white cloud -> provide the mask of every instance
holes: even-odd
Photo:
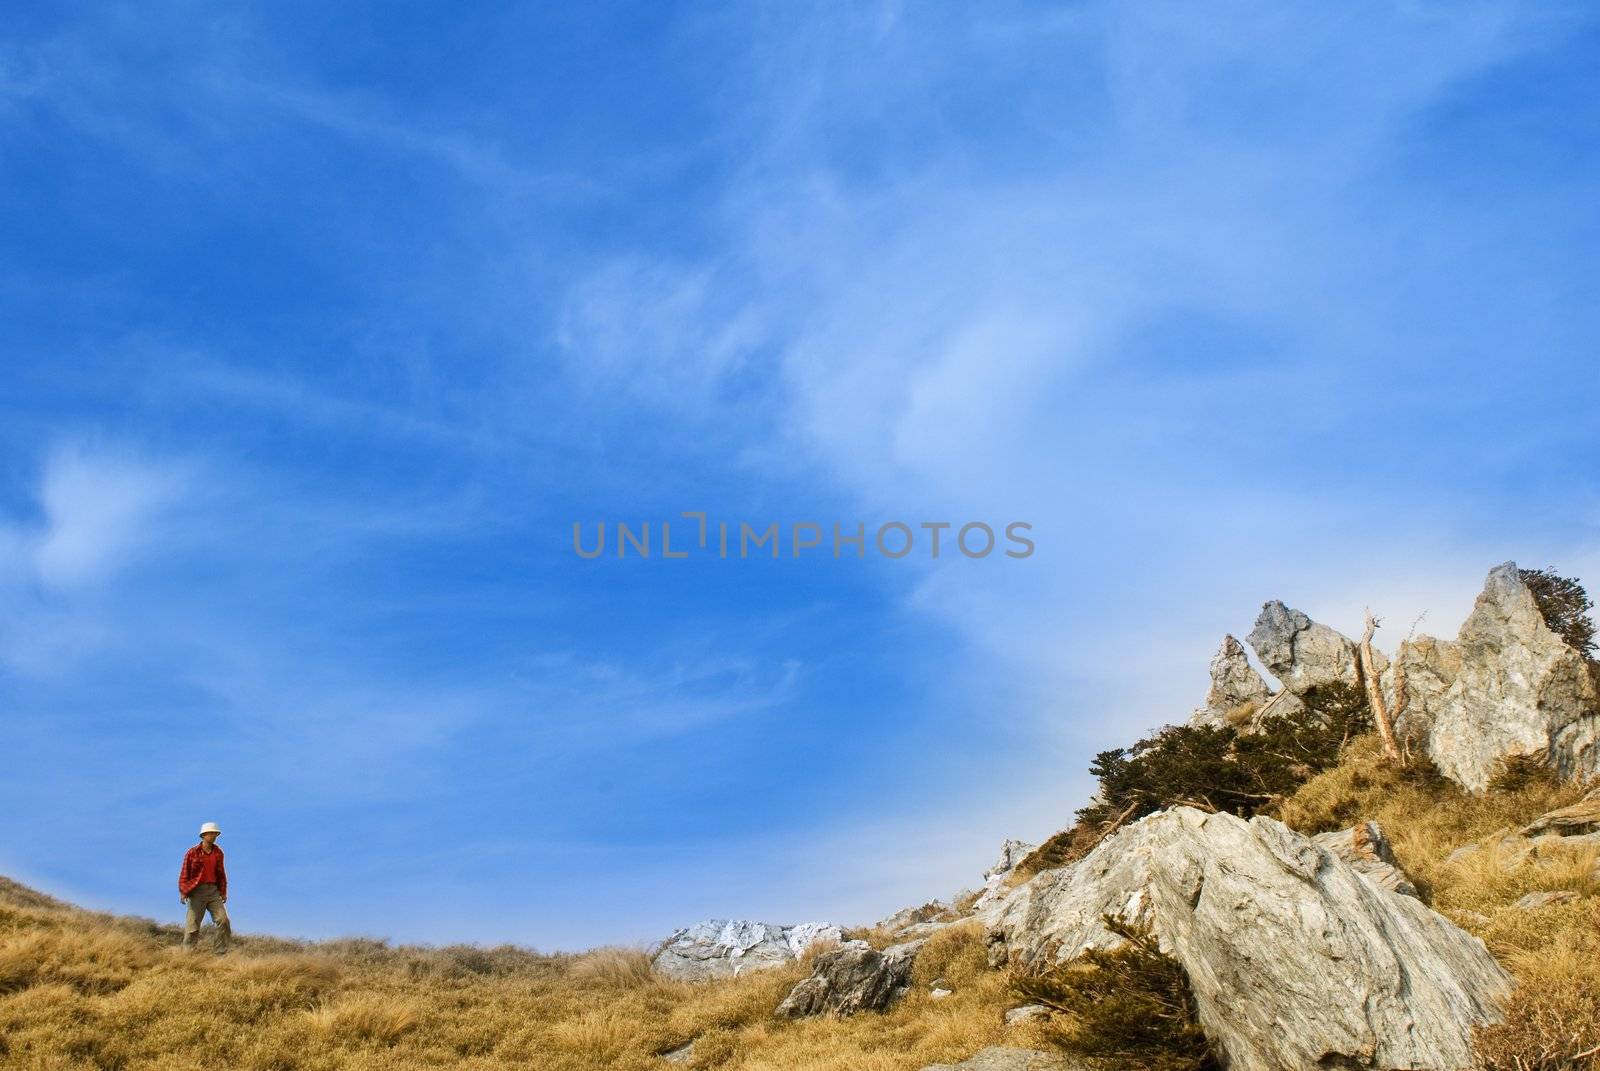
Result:
[[[35,538],[32,552],[34,572],[47,587],[74,587],[99,581],[157,545],[163,512],[181,496],[186,479],[183,470],[150,462],[124,453],[99,451],[75,443],[58,449],[47,461],[38,497],[44,514],[44,528]]]

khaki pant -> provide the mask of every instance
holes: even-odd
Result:
[[[214,952],[221,953],[227,951],[231,935],[231,925],[221,896],[214,883],[203,883],[193,889],[187,899],[187,912],[183,942],[184,948],[197,948],[200,930],[206,913],[208,910],[216,927],[213,943]]]

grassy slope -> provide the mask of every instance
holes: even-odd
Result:
[[[548,956],[517,949],[388,947],[373,941],[307,943],[244,936],[227,957],[180,952],[177,927],[82,911],[7,882],[0,886],[0,1067],[45,1068],[191,1069],[200,1066],[258,1069],[537,1067],[551,1071],[672,1067],[653,1054],[698,1037],[695,1065],[734,1069],[896,1071],[959,1058],[1004,1038],[1005,976],[984,967],[981,931],[969,922],[933,937],[917,964],[917,987],[889,1014],[795,1023],[773,1020],[770,1010],[809,969],[802,964],[724,982],[696,985],[657,978],[639,951],[604,949],[585,954]],[[955,995],[935,1002],[925,994],[936,976],[953,984]],[[1023,1028],[1008,1031],[1013,1042],[1037,1041]]]
[[[256,1069],[539,1067],[551,1071],[671,1067],[654,1054],[697,1037],[694,1066],[746,1071],[910,1071],[932,1062],[957,1060],[990,1043],[1041,1044],[1040,1027],[1005,1028],[1000,1013],[1013,1003],[1004,973],[985,968],[980,927],[970,921],[935,935],[918,960],[912,994],[889,1014],[791,1023],[771,1019],[770,1011],[807,969],[805,963],[724,982],[696,985],[656,979],[639,951],[601,950],[581,955],[547,956],[511,948],[395,948],[367,941],[308,943],[244,936],[227,958],[180,953],[176,927],[82,911],[0,881],[0,1067],[190,1069],[201,1065]],[[1370,741],[1357,741],[1342,765],[1314,779],[1281,809],[1286,820],[1309,833],[1375,817],[1392,837],[1398,857],[1439,910],[1485,938],[1523,982],[1510,1029],[1486,1040],[1521,1056],[1546,1043],[1576,1054],[1600,1021],[1600,998],[1588,980],[1600,956],[1600,911],[1594,854],[1549,846],[1539,857],[1511,867],[1491,847],[1462,863],[1446,863],[1450,851],[1575,800],[1581,790],[1535,779],[1515,790],[1475,799],[1437,782],[1403,777],[1379,761]],[[1570,888],[1581,899],[1529,913],[1509,906],[1527,891]],[[935,1002],[926,993],[936,976],[952,984],[956,995]]]

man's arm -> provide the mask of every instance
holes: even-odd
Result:
[[[186,887],[189,869],[190,857],[186,850],[180,865],[180,871],[178,881],[178,889],[181,898],[187,899],[189,891]]]
[[[218,892],[224,902],[227,898],[227,879],[225,869],[225,857],[218,857],[216,869]]]

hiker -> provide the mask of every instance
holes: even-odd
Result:
[[[198,936],[205,915],[208,910],[216,927],[213,948],[218,955],[227,951],[232,929],[224,906],[227,899],[227,882],[222,851],[215,843],[221,832],[217,823],[207,822],[199,830],[200,843],[189,848],[184,856],[178,883],[179,892],[187,909],[183,947],[190,950],[198,947]]]

